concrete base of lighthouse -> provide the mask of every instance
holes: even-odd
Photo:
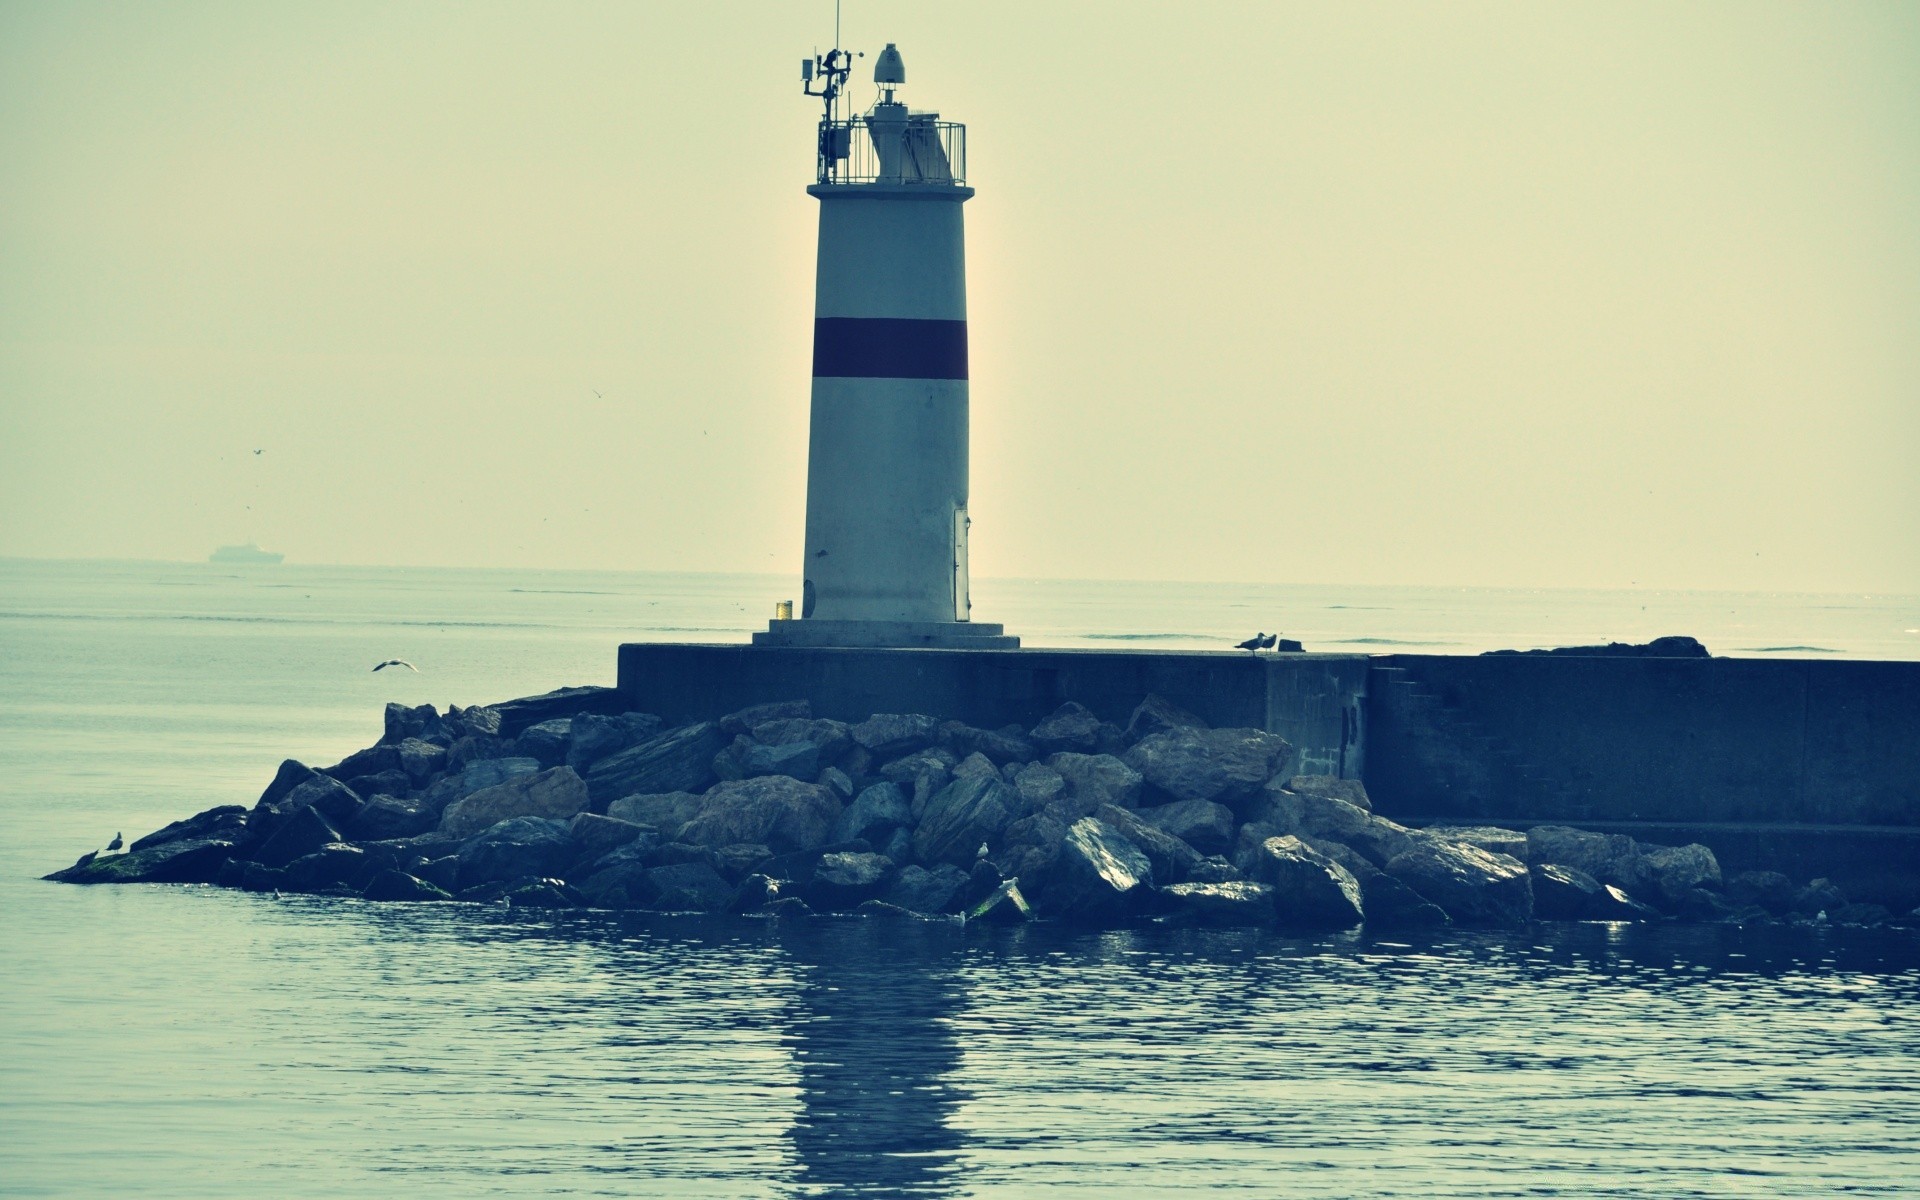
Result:
[[[753,644],[759,646],[878,648],[919,648],[1007,650],[1019,648],[1019,637],[1004,634],[1003,626],[996,623],[839,620],[805,619],[771,621],[768,630],[754,634]]]

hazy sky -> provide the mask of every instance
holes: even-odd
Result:
[[[1920,591],[1920,4],[1159,3],[846,3],[845,44],[902,47],[912,103],[968,124],[975,575]],[[808,197],[816,105],[799,94],[798,59],[832,44],[832,0],[768,3],[0,3],[0,555],[199,558],[249,536],[297,561],[799,571],[817,203]]]

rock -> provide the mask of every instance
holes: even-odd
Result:
[[[362,776],[372,775],[391,770],[399,771],[399,758],[396,746],[384,744],[379,744],[354,753],[333,766],[322,769],[320,773],[343,782]]]
[[[934,745],[938,735],[939,723],[934,717],[919,714],[875,714],[851,729],[852,740],[868,750],[878,759],[896,758]]]
[[[717,912],[727,907],[736,891],[712,867],[702,863],[686,863],[650,869],[646,874],[650,895],[644,903],[661,911]]]
[[[515,740],[515,750],[518,755],[535,758],[544,766],[550,767],[565,764],[571,744],[572,717],[559,717],[531,725],[524,729]]]
[[[234,848],[234,841],[222,831],[205,835],[180,837],[123,853],[99,855],[44,877],[49,880],[80,884],[152,882],[157,883],[210,883],[218,879]]]
[[[1261,822],[1248,822],[1239,829],[1231,859],[1232,866],[1243,876],[1249,874],[1260,857],[1264,843],[1271,838],[1290,835],[1294,831],[1274,824]]]
[[[803,720],[810,719],[812,715],[810,701],[803,699],[765,703],[749,707],[723,717],[719,723],[723,734],[729,738],[748,733],[757,726],[771,721],[796,719]]]
[[[1791,911],[1795,887],[1787,875],[1771,871],[1742,871],[1725,878],[1725,895],[1729,902],[1739,907],[1756,906],[1775,916],[1784,915]]]
[[[396,744],[409,738],[421,739],[444,746],[453,740],[435,707],[429,704],[412,707],[390,702],[385,706],[383,744]]]
[[[1371,801],[1362,782],[1325,775],[1295,775],[1285,779],[1285,789],[1301,796],[1316,796],[1344,801],[1366,811],[1371,811]]]
[[[1301,835],[1340,843],[1351,847],[1375,865],[1384,867],[1388,861],[1412,848],[1416,841],[1405,827],[1376,816],[1342,800],[1309,795],[1301,797],[1303,811],[1298,827]]]
[[[451,704],[443,721],[456,741],[463,737],[476,735],[497,738],[502,736],[502,714],[496,709],[482,704],[465,708]]]
[[[950,781],[952,768],[960,761],[952,753],[940,748],[929,748],[884,764],[878,772],[884,780],[909,787],[924,776],[935,776]]]
[[[967,923],[1006,924],[1021,924],[1033,919],[1033,910],[1022,893],[1016,880],[1005,880],[985,897],[968,908],[964,916]]]
[[[884,856],[873,853],[830,853],[821,857],[808,877],[800,882],[800,896],[817,910],[840,911],[855,908],[866,900],[875,899],[884,893],[898,871],[895,864]]]
[[[292,861],[283,870],[281,888],[288,891],[310,893],[338,890],[359,892],[374,874],[366,853],[357,847],[342,843],[332,843]]]
[[[1051,767],[1041,763],[1028,763],[1015,766],[1012,783],[1025,806],[1031,811],[1037,812],[1051,807],[1067,793],[1067,783],[1063,776]]]
[[[419,786],[446,768],[448,753],[447,749],[433,742],[414,737],[407,737],[395,747],[398,767],[415,786]]]
[[[1601,883],[1579,869],[1557,864],[1534,864],[1530,868],[1534,916],[1539,919],[1581,921],[1633,921],[1645,919],[1653,910],[1635,902],[1621,889]]]
[[[366,900],[387,902],[451,901],[452,895],[443,889],[398,869],[389,869],[378,874],[368,883],[362,894]]]
[[[823,769],[813,781],[825,787],[843,804],[852,803],[857,793],[852,778],[845,772],[836,767],[829,766]]]
[[[1276,825],[1285,833],[1299,833],[1304,819],[1307,798],[1286,789],[1277,776],[1268,782],[1255,796],[1237,802],[1229,806],[1239,821]]]
[[[1047,907],[1065,920],[1106,921],[1125,917],[1139,910],[1151,888],[1151,866],[1145,855],[1116,830],[1092,816],[1074,821],[1063,840],[1047,890]]]
[[[1878,904],[1854,902],[1842,905],[1829,913],[1830,921],[1839,925],[1872,927],[1889,923],[1893,917],[1892,911]],[[1702,894],[1709,895],[1714,894],[1701,889]]]
[[[734,843],[709,850],[708,861],[722,877],[732,884],[762,870],[773,857],[770,848],[763,844],[751,843]]]
[[[1652,893],[1671,905],[1695,889],[1701,887],[1720,888],[1722,876],[1717,860],[1710,849],[1701,844],[1690,844],[1679,847],[1646,847],[1641,856],[1641,867],[1651,885]]]
[[[1186,800],[1140,810],[1138,815],[1141,820],[1181,840],[1203,855],[1225,853],[1233,847],[1236,823],[1233,812],[1223,805],[1204,800]]]
[[[1049,755],[1064,752],[1092,753],[1097,750],[1100,739],[1100,720],[1082,705],[1069,700],[1031,730],[1029,739],[1038,752]]]
[[[1203,857],[1197,850],[1179,838],[1141,820],[1130,811],[1111,805],[1103,805],[1092,815],[1116,830],[1146,856],[1152,868],[1152,883],[1161,887],[1186,881]]]
[[[1255,881],[1271,885],[1277,921],[1284,927],[1306,929],[1338,929],[1360,924],[1365,914],[1360,882],[1342,866],[1309,847],[1297,837],[1283,835],[1265,840],[1248,873]]]
[[[189,838],[222,839],[236,843],[244,832],[247,821],[247,809],[237,804],[212,808],[180,821],[174,822],[133,842],[128,848],[129,853]]]
[[[1201,860],[1190,872],[1189,882],[1200,883],[1219,883],[1239,881],[1244,878],[1243,873],[1224,857],[1218,856],[1210,856]]]
[[[1241,880],[1226,882],[1183,882],[1159,889],[1161,905],[1170,921],[1180,924],[1219,926],[1243,926],[1264,927],[1273,925],[1276,919],[1274,889],[1269,885]]]
[[[854,745],[850,726],[844,722],[824,719],[786,718],[763,722],[753,727],[751,734],[754,741],[765,746],[773,747],[804,743],[815,747],[820,765],[825,766],[833,762]]]
[[[266,867],[281,868],[298,858],[318,850],[325,845],[343,841],[339,831],[317,808],[311,806],[294,810],[249,857]]]
[[[608,806],[607,816],[656,829],[669,839],[675,837],[683,826],[697,816],[704,801],[702,795],[682,791],[658,794],[634,794],[614,801]]]
[[[1341,843],[1302,836],[1301,840],[1311,848],[1338,863],[1363,882],[1372,875],[1381,873],[1381,868],[1373,864],[1357,851]]]
[[[450,896],[458,886],[458,876],[459,862],[457,855],[449,855],[435,858],[416,867],[413,872],[422,881],[442,890]]]
[[[256,809],[277,808],[280,802],[296,787],[316,777],[320,774],[297,760],[285,759],[279,766],[273,779],[267,786],[256,803]]]
[[[1031,761],[1039,755],[1038,750],[1017,726],[999,730],[980,729],[956,720],[940,723],[937,734],[939,744],[959,758],[978,753],[999,764]]]
[[[1441,841],[1473,846],[1491,853],[1507,855],[1525,861],[1528,836],[1523,832],[1493,826],[1456,826],[1442,825],[1409,831],[1413,836],[1437,839]]]
[[[774,775],[781,775],[808,782],[816,779],[822,769],[820,745],[811,742],[799,741],[770,746],[747,740],[744,746],[736,744],[730,753],[738,767],[737,778],[750,778]]]
[[[646,875],[654,868],[637,858],[624,856],[618,849],[586,876],[578,887],[587,904],[594,907],[618,909],[640,907],[654,894]]]
[[[558,875],[574,857],[575,849],[566,820],[533,816],[520,816],[498,823],[465,844],[460,851],[460,881],[463,891],[481,885],[529,876],[543,877]]]
[[[328,776],[316,773],[313,777],[295,786],[275,807],[281,813],[290,813],[309,808],[316,810],[336,825],[350,818],[361,806],[362,798],[344,784]]]
[[[1075,819],[1091,814],[1103,804],[1130,809],[1138,807],[1144,780],[1142,774],[1119,758],[1103,754],[1093,755],[1070,752],[1052,753],[1045,765],[1063,777],[1065,784],[1065,811]]]
[[[440,829],[455,837],[468,838],[503,821],[518,817],[570,818],[588,807],[587,786],[570,767],[560,766],[533,774],[515,777],[501,784],[481,789],[450,805],[441,817]]]
[[[656,715],[641,713],[623,713],[612,715],[585,714],[572,718],[569,724],[569,742],[564,762],[584,778],[593,764],[631,748],[659,733],[663,722]]]
[[[657,794],[681,791],[704,791],[714,778],[712,760],[723,747],[723,739],[717,724],[701,723],[665,731],[647,738],[626,749],[593,763],[585,778],[593,807],[604,810],[616,799],[635,794]]]
[[[884,896],[886,902],[915,912],[931,914],[953,912],[968,880],[967,873],[949,864],[941,864],[930,870],[914,865],[905,866],[896,875]]]
[[[1386,872],[1401,880],[1422,897],[1442,908],[1452,919],[1460,924],[1511,927],[1525,924],[1532,916],[1532,889],[1527,865],[1509,856],[1497,855],[1469,846],[1413,840],[1411,847],[1385,863]]]
[[[523,756],[506,756],[468,761],[458,767],[459,774],[451,779],[451,791],[448,803],[484,789],[494,787],[517,778],[538,773],[542,769],[537,759]]]
[[[1630,892],[1646,884],[1639,848],[1631,837],[1619,834],[1596,833],[1565,826],[1542,825],[1528,830],[1525,860],[1529,863],[1548,863],[1571,867],[1584,872],[1604,884],[1613,884]]]
[[[786,883],[763,874],[756,873],[748,876],[740,883],[726,909],[730,913],[751,913],[761,911],[782,897]]]
[[[799,896],[786,896],[768,905],[764,911],[766,916],[785,919],[796,919],[814,916],[813,911]]]
[[[828,789],[781,775],[719,783],[705,794],[698,814],[683,827],[678,836],[684,841],[703,846],[720,846],[735,843],[761,843],[777,854],[825,846],[842,808]]]
[[[360,797],[369,798],[377,794],[404,796],[412,790],[412,781],[405,772],[398,769],[391,769],[374,774],[358,776],[343,780],[349,789]]]
[[[893,829],[883,845],[878,850],[897,863],[911,862],[912,856],[912,845],[911,830],[904,826]]]
[[[836,821],[830,836],[833,841],[845,841],[861,837],[877,844],[884,842],[894,829],[908,825],[911,820],[910,800],[897,783],[881,782],[862,790],[842,812]]]
[[[439,824],[437,815],[422,798],[404,798],[383,794],[372,795],[344,824],[343,831],[352,841],[381,841],[411,837],[435,828]]]
[[[974,778],[992,778],[1004,781],[998,768],[985,756],[975,752],[954,766],[952,773],[955,780]]]
[[[992,843],[1011,823],[1026,814],[1018,796],[995,775],[955,780],[928,801],[913,839],[915,858],[924,863],[946,862],[967,867],[975,861],[980,845]]]
[[[512,757],[525,757],[538,765],[538,760],[525,756],[514,756],[512,743],[491,735],[481,734],[471,734],[458,739],[448,748],[445,763],[447,772],[460,771],[472,763]]]
[[[257,893],[278,892],[284,872],[276,868],[269,868],[253,862],[244,863],[239,886],[244,890]]]
[[[1152,786],[1173,800],[1205,800],[1227,804],[1250,799],[1258,794],[1279,764],[1291,754],[1291,746],[1280,736],[1253,729],[1208,730],[1180,728],[1149,735],[1129,749],[1123,759]]]
[[[568,823],[568,833],[575,846],[575,861],[594,862],[616,849],[635,842],[651,831],[647,827],[620,819],[580,811]]]
[[[1175,705],[1156,694],[1149,694],[1136,706],[1122,735],[1123,741],[1130,746],[1151,735],[1181,729],[1207,730],[1210,726],[1203,719]]]
[[[531,727],[585,714],[607,714],[621,712],[627,703],[617,688],[602,686],[574,686],[556,689],[543,694],[500,702],[489,706],[499,722],[495,731],[501,737],[521,737]]]
[[[1398,879],[1377,869],[1373,874],[1360,879],[1366,923],[1369,929],[1384,931],[1435,928],[1450,925],[1452,921],[1441,908],[1427,901]]]
[[[1037,902],[1044,893],[1067,831],[1067,824],[1050,811],[1034,812],[1010,824],[1002,835],[1001,844],[993,862],[1002,877],[1020,880],[1024,894]]]
[[[1842,908],[1847,902],[1841,890],[1828,878],[1816,878],[1795,892],[1790,910],[1796,915],[1813,916],[1822,912],[1830,914]]]

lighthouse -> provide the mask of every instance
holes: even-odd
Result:
[[[890,43],[877,57],[873,77],[879,97],[863,114],[842,115],[852,56],[838,49],[802,63],[803,88],[825,102],[818,133],[816,182],[806,190],[819,201],[819,217],[802,594],[794,619],[777,619],[753,640],[760,645],[1014,648],[1019,643],[999,626],[972,621],[968,571],[969,383],[962,206],[975,192],[965,184],[965,127],[910,108],[897,98],[907,78],[900,52]]]

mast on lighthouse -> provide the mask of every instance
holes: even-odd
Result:
[[[875,59],[876,100],[859,116],[844,115],[851,56],[838,48],[802,64],[803,91],[824,101],[818,133],[816,182],[807,189],[820,203],[802,603],[798,619],[773,621],[756,645],[1017,648],[1000,626],[972,622],[967,562],[969,402],[962,204],[975,194],[965,183],[965,127],[911,109],[896,98],[907,80],[901,54],[891,42]]]

